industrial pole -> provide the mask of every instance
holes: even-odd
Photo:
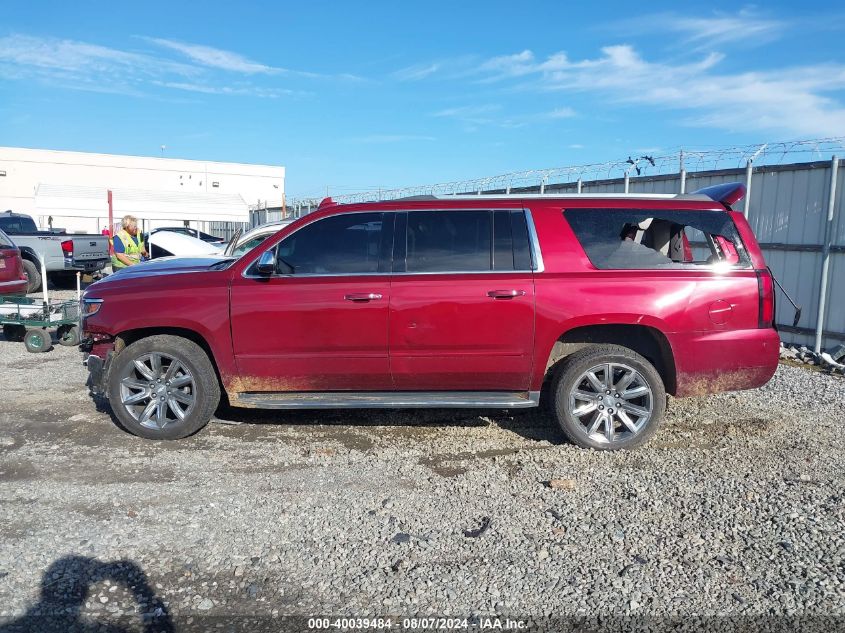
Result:
[[[830,251],[833,238],[833,229],[835,209],[835,203],[839,161],[835,154],[831,161],[831,177],[829,190],[828,211],[825,225],[822,258],[822,264],[820,288],[817,316],[814,351],[818,354],[821,350],[825,317],[827,290],[829,278]]]

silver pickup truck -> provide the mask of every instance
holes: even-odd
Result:
[[[0,228],[9,235],[21,252],[25,271],[29,280],[27,292],[34,292],[40,289],[42,282],[40,259],[44,259],[48,276],[63,275],[72,275],[79,271],[90,274],[102,270],[109,261],[109,251],[108,238],[102,235],[90,234],[67,234],[58,230],[41,231],[29,215],[14,213],[10,210],[0,214]]]

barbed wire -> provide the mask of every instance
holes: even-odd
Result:
[[[585,184],[592,181],[623,178],[627,175],[632,178],[661,175],[678,174],[683,167],[688,174],[703,171],[745,167],[750,160],[757,166],[782,164],[790,162],[827,159],[832,152],[845,152],[845,136],[826,138],[771,142],[761,144],[694,150],[679,148],[657,156],[644,154],[606,162],[512,172],[492,176],[432,184],[386,189],[373,189],[331,197],[337,203],[366,202],[424,195],[448,195],[486,193],[514,194],[521,189],[538,189],[542,192],[549,186],[559,190],[563,184],[575,187],[579,180]],[[287,209],[312,209],[319,205],[320,198],[297,198],[288,200]]]

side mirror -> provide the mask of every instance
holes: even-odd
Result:
[[[276,272],[276,262],[275,253],[272,251],[266,251],[261,255],[256,268],[257,274],[264,276],[269,276]]]

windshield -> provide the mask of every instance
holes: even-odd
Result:
[[[285,222],[281,224],[262,225],[264,226],[254,228],[242,236],[237,232],[230,241],[225,250],[225,255],[239,258],[286,227],[291,222]]]
[[[236,247],[232,253],[233,256],[239,258],[263,242],[274,233],[269,233],[262,235],[256,236],[241,243]]]

